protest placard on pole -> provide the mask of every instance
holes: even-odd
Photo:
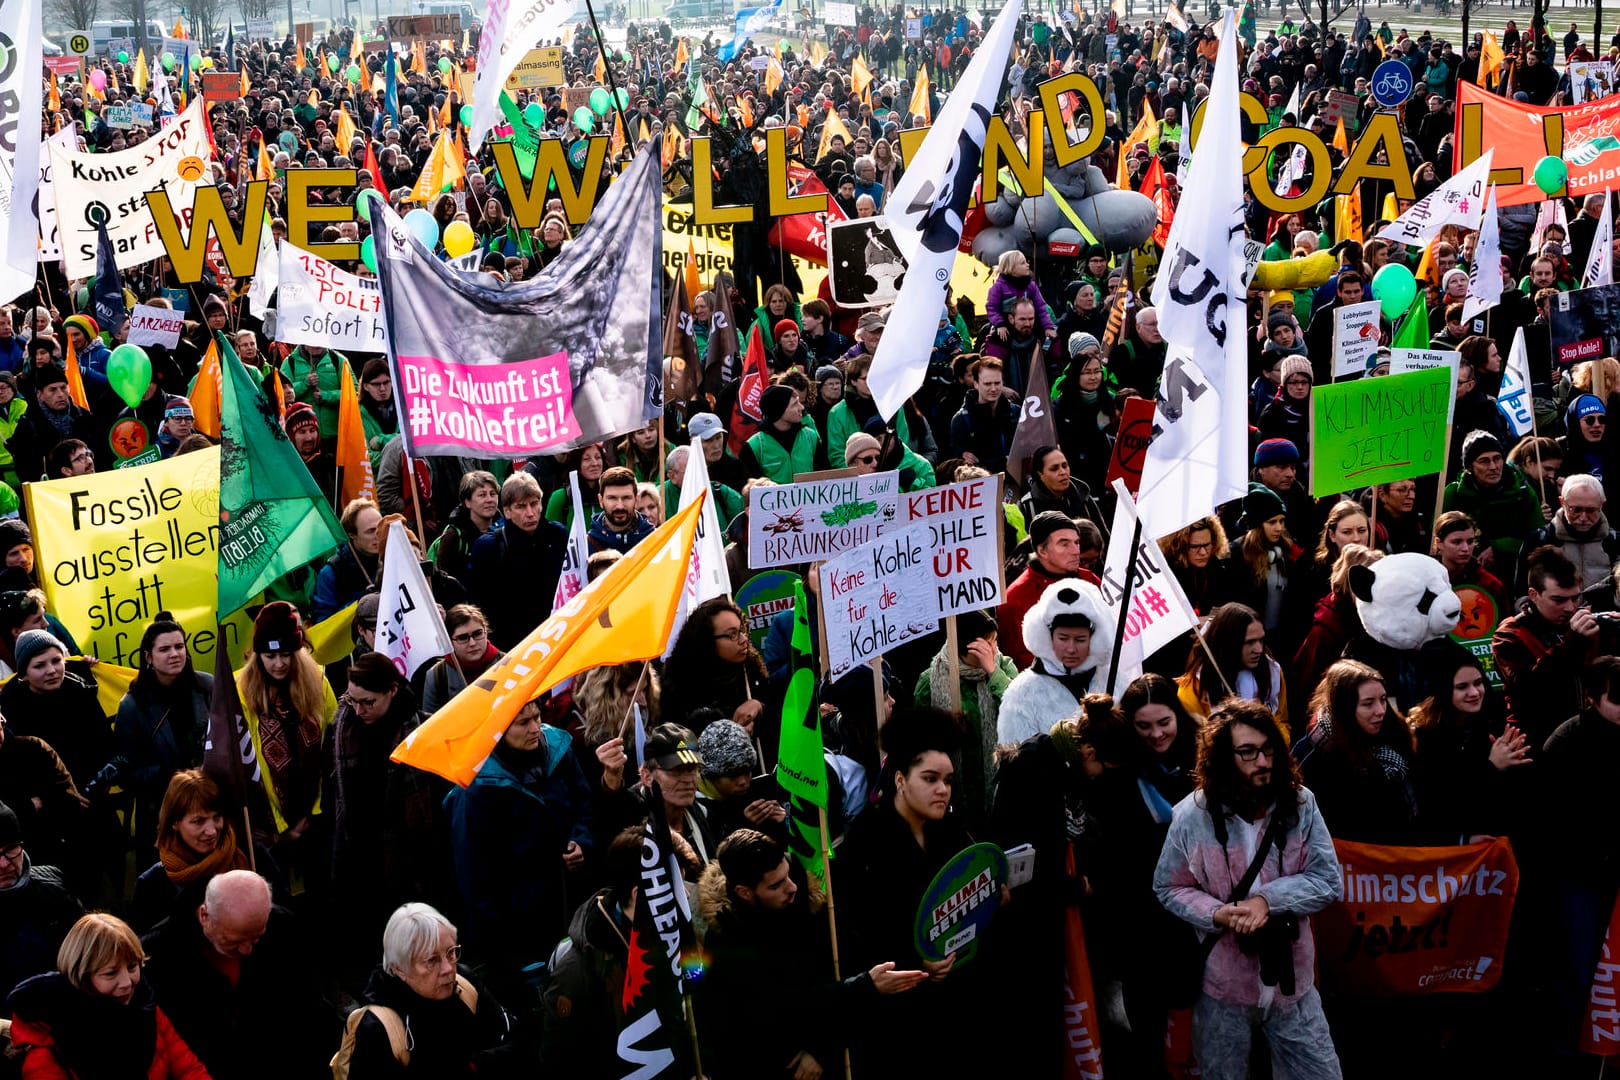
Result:
[[[1143,466],[1148,446],[1151,442],[1155,407],[1155,400],[1138,396],[1125,399],[1105,481],[1111,485],[1115,479],[1121,479],[1134,497],[1140,486]]]
[[[1142,536],[1135,503],[1122,478],[1112,483],[1117,502],[1099,588],[1112,614],[1113,652],[1108,692],[1117,694],[1133,679],[1141,674],[1146,658],[1198,625],[1198,617],[1153,539]]]
[[[1000,476],[991,476],[901,495],[900,523],[910,525],[927,525],[929,563],[932,573],[923,602],[939,618],[999,605],[1004,597],[1004,562],[1002,555]]]
[[[127,342],[133,345],[161,345],[171,349],[177,346],[184,322],[184,315],[171,309],[138,304],[131,313]]]
[[[1311,495],[1318,497],[1442,471],[1445,465],[1447,436],[1454,404],[1455,368],[1446,367],[1313,387],[1311,406]]]
[[[892,471],[753,488],[749,495],[749,568],[789,566],[844,553],[868,543],[896,522],[900,487],[898,473]]]
[[[1334,308],[1334,379],[1365,374],[1368,358],[1376,353],[1379,343],[1379,323],[1380,303],[1376,300]]]
[[[1413,371],[1427,370],[1446,367],[1456,370],[1460,363],[1460,353],[1454,350],[1445,350],[1401,348],[1390,350],[1390,375],[1397,375]]]
[[[388,337],[380,290],[374,280],[362,279],[288,242],[280,246],[276,339],[291,344],[313,345],[345,352],[379,352],[387,349]]]
[[[896,529],[860,547],[825,561],[819,571],[826,661],[829,674],[835,679],[901,644],[934,631],[939,623],[929,603],[931,570],[929,558],[930,526],[925,523]]]

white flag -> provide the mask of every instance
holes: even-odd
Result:
[[[1503,288],[1496,187],[1491,183],[1488,193],[1476,243],[1475,255],[1469,267],[1469,284],[1462,317],[1464,323],[1499,303]]]
[[[910,396],[922,386],[967,210],[979,169],[987,129],[992,116],[1023,0],[1009,0],[945,103],[912,162],[886,202],[888,225],[909,268],[875,355],[868,378],[868,387],[883,418],[892,419]]]
[[[1211,470],[1199,479],[1200,498],[1217,505],[1244,495],[1248,483],[1247,350],[1244,334],[1247,260],[1243,213],[1243,185],[1234,9],[1223,17],[1215,72],[1206,109],[1200,148],[1189,170],[1188,189],[1199,192],[1199,213],[1176,215],[1152,293],[1161,333],[1170,345],[1160,396],[1160,412],[1178,414],[1195,386],[1173,380],[1168,360],[1179,355],[1201,374],[1202,386],[1216,391],[1220,412],[1215,418]]]
[[[582,591],[587,583],[587,562],[590,554],[587,536],[589,526],[582,504],[577,471],[569,473],[573,513],[563,563],[553,601],[553,611],[557,610]]]
[[[1455,225],[1468,230],[1478,229],[1484,211],[1493,151],[1488,147],[1478,159],[1428,195],[1418,201],[1376,235],[1380,238],[1411,246],[1423,246],[1447,225]]]
[[[700,513],[689,562],[684,591],[666,645],[665,654],[667,658],[691,610],[706,600],[731,594],[731,587],[724,554],[724,535],[718,520],[716,501],[711,493]],[[701,439],[693,436],[682,481],[678,510],[684,510],[712,488]]]
[[[1289,158],[1279,169],[1274,190],[1279,196],[1288,196],[1295,181],[1303,177],[1306,168],[1307,150],[1303,144],[1298,144]]]
[[[1137,504],[1120,478],[1113,483],[1117,501],[1100,589],[1112,615],[1108,626],[1093,635],[1093,648],[1112,648],[1122,614],[1125,621],[1125,633],[1118,664],[1113,668],[1111,693],[1117,697],[1132,680],[1141,675],[1146,658],[1198,625],[1197,615],[1153,538],[1135,533]],[[1136,565],[1130,590],[1124,588],[1133,537],[1138,541]]]
[[[479,43],[473,102],[473,114],[469,132],[470,156],[476,156],[499,115],[499,97],[513,71],[542,40],[559,37],[562,26],[572,18],[581,7],[581,0],[488,0]]]
[[[42,29],[40,14],[44,5],[26,1],[0,6],[0,45],[8,62],[0,76],[0,101],[5,102],[11,130],[0,141],[0,225],[7,237],[0,255],[0,302],[8,302],[34,289],[39,253],[39,229],[35,206],[40,174],[41,140],[40,125],[34,119],[42,111]]]
[[[1533,404],[1523,326],[1517,329],[1504,370],[1497,398],[1498,405],[1506,421],[1517,438],[1532,432],[1534,424]]]
[[[1184,33],[1188,32],[1189,24],[1178,4],[1172,4],[1166,11],[1166,22],[1175,29]]]
[[[380,588],[380,602],[376,627],[376,649],[388,657],[407,680],[425,663],[443,657],[451,651],[451,645],[441,617],[402,522],[394,521],[389,525]]]
[[[1582,280],[1583,287],[1589,287],[1613,284],[1613,222],[1610,193],[1606,188],[1604,195],[1603,209],[1598,219]]]
[[[1156,402],[1152,438],[1146,451],[1137,498],[1146,537],[1157,540],[1213,513],[1217,505],[1246,492],[1246,485],[1234,496],[1231,483],[1222,484],[1222,392],[1192,359],[1188,348],[1172,343],[1167,350],[1166,364]]]
[[[271,300],[279,285],[279,254],[268,214],[261,224],[257,261],[248,292],[250,310],[255,317],[263,320],[268,312]]]

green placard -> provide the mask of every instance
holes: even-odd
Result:
[[[1453,397],[1453,370],[1446,367],[1319,385],[1312,390],[1311,464],[1310,493],[1317,498],[1371,485],[1437,473],[1443,469]]]

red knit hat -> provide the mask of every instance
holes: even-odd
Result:
[[[294,402],[288,406],[283,429],[290,434],[298,424],[307,422],[318,426],[318,418],[312,406],[304,402]]]
[[[296,608],[284,601],[277,601],[266,604],[254,618],[253,638],[253,648],[255,652],[296,652],[304,647],[304,636],[300,617]]]
[[[773,328],[773,335],[776,341],[779,343],[784,333],[788,330],[799,331],[799,325],[793,318],[784,318],[777,321]]]

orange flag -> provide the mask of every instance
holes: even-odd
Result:
[[[689,60],[690,55],[686,45],[684,37],[678,39],[674,62],[674,69],[678,71],[684,70]]]
[[[347,364],[339,363],[342,379],[340,395],[337,438],[335,457],[342,476],[341,503],[345,505],[357,498],[375,499],[375,485],[364,432],[359,400],[352,373]]]
[[[872,74],[859,56],[854,56],[851,62],[851,88],[854,94],[863,101],[870,103],[868,89],[873,79]]]
[[[1334,134],[1330,145],[1339,150],[1346,156],[1349,152],[1349,145],[1342,115],[1337,120]]]
[[[616,160],[625,146],[625,135],[620,114],[616,111],[614,115],[614,128],[610,148],[610,156]]]
[[[607,69],[603,53],[599,49],[594,72],[596,80],[599,85],[607,83]]]
[[[525,637],[523,641],[408,736],[393,752],[392,760],[441,776],[466,787],[523,706],[563,680],[590,668],[651,659],[662,654],[681,598],[703,501],[702,496],[666,522]]]
[[[702,280],[698,269],[694,243],[689,235],[688,246],[688,253],[685,265],[685,286],[689,308],[695,304],[695,299],[703,290]]]
[[[302,74],[306,66],[306,61],[304,53],[304,47],[301,45],[295,45],[295,51],[294,62],[296,71]]]
[[[271,377],[272,387],[272,393],[276,404],[278,420],[284,424],[287,412],[287,408],[283,378],[274,368],[272,363],[272,373]]]
[[[679,130],[672,124],[664,130],[661,147],[661,164],[664,169],[668,169],[674,162],[679,154],[680,142]]]
[[[67,339],[67,350],[64,368],[70,391],[71,400],[82,408],[89,410],[89,405],[83,383],[80,367],[71,336],[64,335]]]
[[[925,122],[931,124],[932,120],[929,102],[930,87],[926,69],[919,68],[917,75],[916,85],[908,106],[908,112],[913,116],[921,116]]]
[[[338,151],[347,157],[353,142],[357,134],[356,126],[344,107],[340,105],[335,125],[335,133]]]
[[[752,128],[754,124],[754,114],[750,100],[747,95],[737,97],[737,107],[740,120],[745,128]]]
[[[220,401],[222,377],[221,363],[216,341],[211,340],[190,392],[190,398],[194,414],[194,426],[197,431],[216,439],[220,438]]]

